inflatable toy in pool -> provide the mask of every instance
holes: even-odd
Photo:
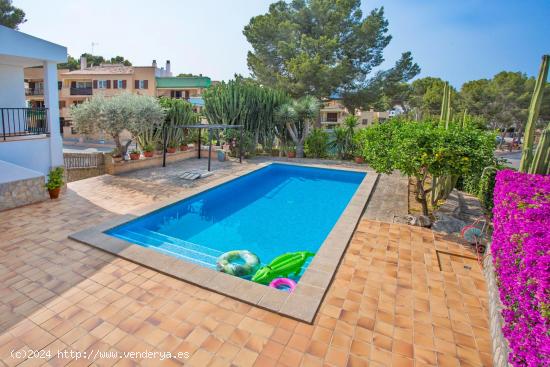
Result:
[[[289,278],[277,278],[270,282],[269,286],[276,289],[281,290],[285,290],[289,292],[293,292],[296,286],[297,285],[295,281]]]
[[[272,260],[270,264],[259,269],[252,278],[252,281],[264,284],[268,284],[276,278],[287,278],[292,274],[296,277],[300,272],[302,267],[308,258],[314,256],[314,253],[307,251],[298,251],[300,252],[286,253],[279,256]]]
[[[240,277],[251,275],[255,273],[260,266],[260,260],[256,254],[246,250],[233,250],[225,253],[218,257],[216,265],[219,271],[232,275]]]

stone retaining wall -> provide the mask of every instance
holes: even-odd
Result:
[[[44,185],[45,181],[44,177],[36,177],[28,179],[21,180],[0,184],[0,211],[34,203],[46,200],[50,197]]]
[[[490,248],[488,248],[487,256],[484,258],[483,265],[483,271],[487,283],[488,293],[490,331],[492,344],[493,358],[493,366],[498,367],[507,367],[512,365],[508,361],[509,350],[508,343],[503,334],[502,329],[504,322],[501,312],[503,307],[500,299],[492,256],[490,252]]]

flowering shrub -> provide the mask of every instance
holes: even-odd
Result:
[[[511,350],[510,361],[514,366],[550,366],[550,206],[550,176],[525,174],[509,170],[504,170],[497,173],[494,200],[495,205],[493,210],[494,230],[491,248],[493,254],[501,300],[504,306],[502,313],[505,321],[503,332],[509,342]]]

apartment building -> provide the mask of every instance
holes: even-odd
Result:
[[[346,107],[342,104],[342,98],[338,95],[334,93],[328,101],[324,101],[320,109],[321,120],[321,124],[324,128],[331,129],[342,124],[345,118],[350,114]],[[360,125],[367,126],[377,122],[382,122],[390,117],[391,111],[375,111],[372,109],[368,110],[362,110],[356,111],[355,115],[358,117]]]
[[[71,119],[70,110],[71,106],[82,102],[94,95],[102,95],[107,97],[126,92],[157,97],[161,96],[185,99],[192,103],[196,112],[200,112],[204,104],[201,96],[204,90],[212,84],[210,78],[201,76],[195,77],[173,77],[169,59],[164,67],[158,67],[155,59],[150,66],[128,66],[116,64],[89,65],[84,57],[80,59],[80,69],[71,71],[67,69],[58,70],[58,81],[60,120],[64,137],[73,137],[77,136],[71,128]],[[24,69],[26,99],[29,107],[44,107],[43,88],[43,69],[39,67]]]

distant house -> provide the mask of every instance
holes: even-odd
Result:
[[[44,188],[45,178],[51,168],[63,165],[62,141],[60,131],[58,81],[57,64],[67,61],[67,48],[0,25],[0,210],[6,209],[39,201],[48,197]],[[29,92],[25,89],[24,76],[25,68],[41,66],[43,70],[42,83],[33,85],[33,91],[42,95],[42,105],[35,107],[27,107],[26,96]]]
[[[191,102],[194,106],[196,112],[199,112],[204,105],[204,103],[201,97],[205,89],[211,86],[212,83],[210,77],[198,76],[191,77],[156,77],[156,92],[159,97],[183,98]]]
[[[321,124],[324,128],[331,129],[342,124],[346,116],[351,114],[343,104],[341,96],[337,94],[332,94],[330,98],[323,102],[320,110],[321,120]],[[376,122],[382,122],[390,117],[390,111],[376,111],[372,110],[359,110],[354,114],[358,117],[360,125],[368,126]]]

